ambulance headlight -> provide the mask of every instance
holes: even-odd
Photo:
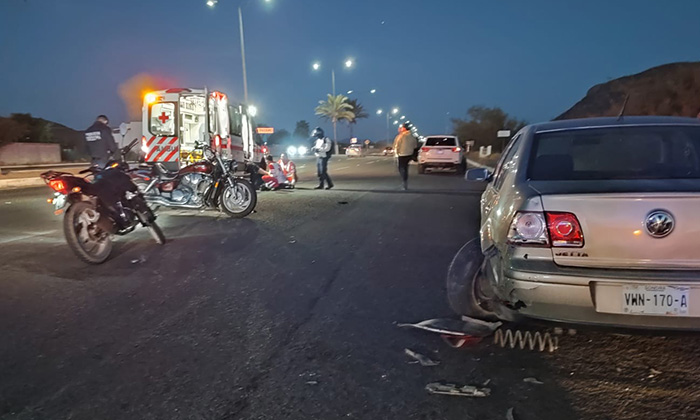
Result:
[[[295,156],[297,152],[297,148],[294,146],[289,146],[287,149],[287,154],[290,156]]]
[[[308,151],[308,149],[307,148],[303,146],[299,146],[297,150],[299,156],[304,156]]]

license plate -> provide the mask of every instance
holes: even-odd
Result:
[[[437,154],[442,154],[445,153],[441,150],[437,150]]]
[[[628,314],[643,315],[660,315],[679,316],[688,315],[689,307],[689,298],[688,300],[689,287],[653,285],[624,285],[622,291],[622,298],[623,312]]]

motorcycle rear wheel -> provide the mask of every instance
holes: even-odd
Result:
[[[110,234],[101,230],[97,225],[100,215],[92,204],[82,201],[72,204],[67,210],[64,217],[64,234],[69,247],[81,261],[91,264],[100,264],[107,260],[111,253],[112,249],[112,242]]]

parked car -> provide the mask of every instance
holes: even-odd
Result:
[[[559,121],[527,126],[513,137],[492,174],[487,168],[467,171],[466,179],[489,182],[481,198],[481,237],[468,242],[453,259],[447,279],[449,303],[456,312],[473,317],[511,319],[521,316],[557,321],[625,327],[700,330],[700,130],[700,119],[667,117],[626,117]]]
[[[364,150],[362,146],[363,145],[361,145],[354,144],[347,147],[345,152],[346,156],[351,157],[360,157],[364,155]]]
[[[382,153],[383,153],[384,156],[393,156],[394,154],[394,148],[390,146],[391,147],[385,147]]]
[[[463,149],[460,145],[458,138],[454,136],[427,136],[423,145],[421,145],[418,157],[418,173],[423,174],[427,168],[454,168],[458,173],[463,174],[466,170],[466,162]]]

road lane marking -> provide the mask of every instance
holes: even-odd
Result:
[[[337,170],[350,169],[348,168],[350,167],[338,167],[333,169]]]
[[[366,164],[372,164],[378,162],[376,161],[370,161],[366,162]]]

